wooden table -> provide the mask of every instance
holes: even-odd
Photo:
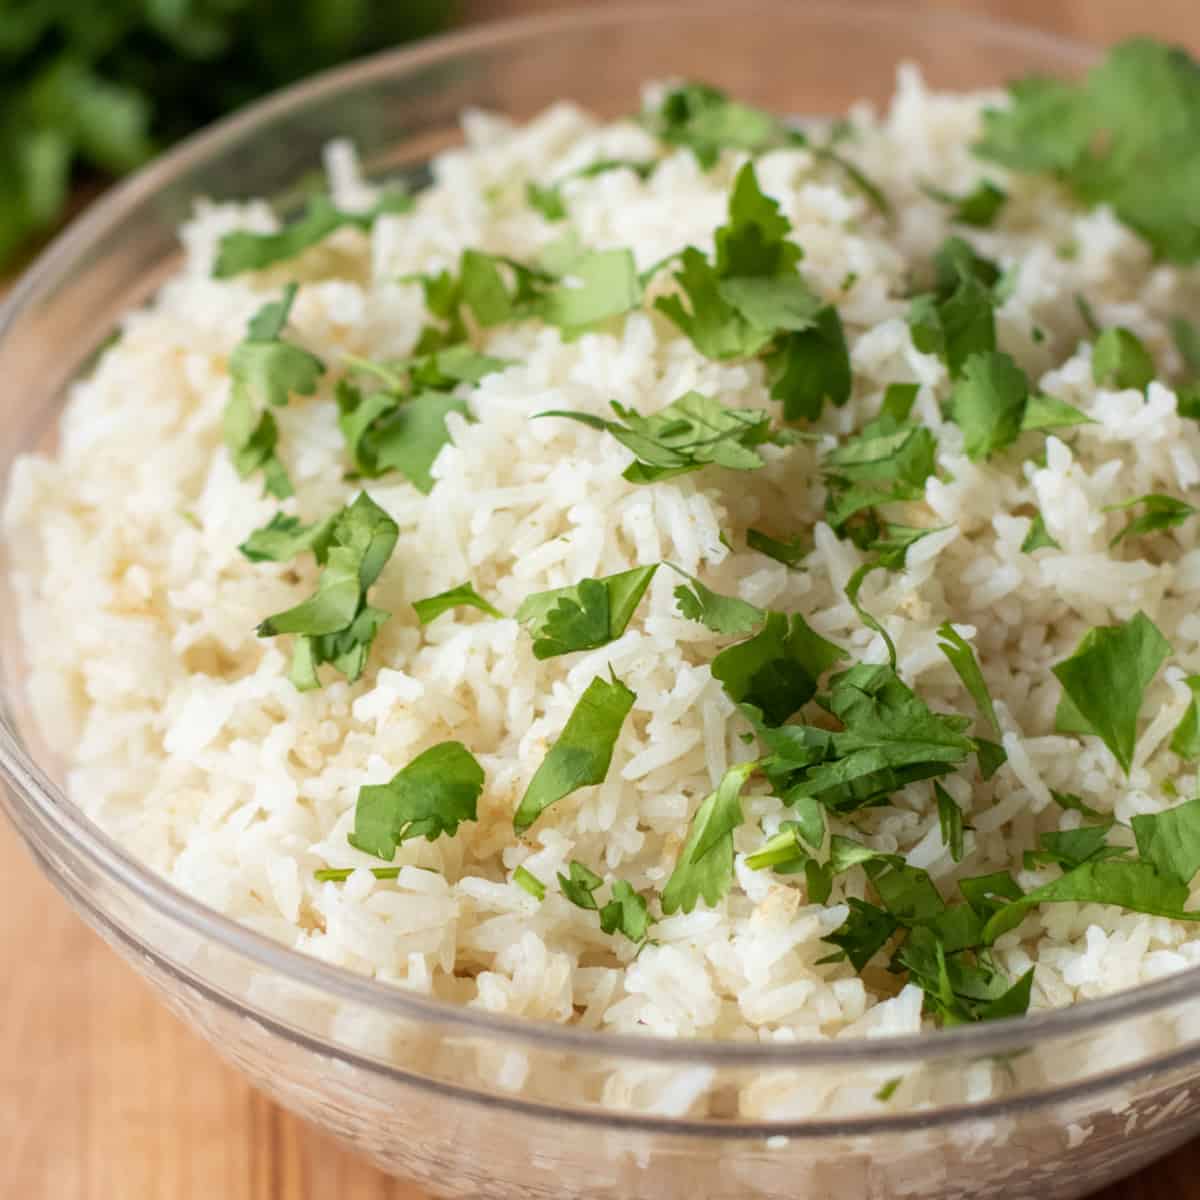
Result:
[[[71,914],[3,827],[0,831],[0,874],[7,902],[0,909],[0,956],[7,980],[0,991],[0,1196],[36,1200],[422,1200],[414,1188],[388,1180],[260,1096],[163,1008],[146,986]],[[983,11],[1102,41],[1138,31],[1170,36],[1200,53],[1200,10],[1192,0],[931,0],[941,6]],[[1135,1178],[1105,1191],[1097,1200],[1200,1200],[1200,1145],[1199,1141]],[[470,0],[466,7],[469,20],[565,6],[555,0]]]

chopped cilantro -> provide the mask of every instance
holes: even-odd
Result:
[[[746,856],[745,863],[748,868],[756,871],[768,868],[791,868],[797,866],[802,867],[811,857],[801,844],[798,822],[792,821],[784,821],[775,835],[765,841],[755,853]]]
[[[1086,634],[1074,654],[1051,669],[1064,688],[1055,718],[1059,731],[1095,734],[1103,740],[1127,774],[1130,770],[1137,733],[1137,722],[1145,691],[1172,649],[1153,622],[1140,612],[1124,624],[1094,628]]]
[[[685,617],[703,624],[712,632],[729,635],[744,635],[763,623],[767,615],[764,611],[736,597],[725,596],[713,591],[679,568],[673,568],[690,581],[690,585],[679,585],[674,592],[679,611]]]
[[[710,464],[736,470],[755,470],[764,464],[756,447],[771,439],[768,414],[763,411],[726,407],[713,398],[691,391],[652,415],[644,416],[613,401],[612,407],[620,422],[581,412],[547,411],[536,416],[567,418],[609,433],[636,456],[623,475],[633,483],[651,483],[690,473]]]
[[[514,870],[513,882],[539,902],[544,900],[546,893],[546,885],[521,864]]]
[[[634,693],[614,676],[611,682],[598,677],[589,683],[566,722],[560,735],[533,776],[514,815],[513,826],[515,834],[522,835],[547,808],[577,790],[603,782],[610,765],[616,740],[636,698]]]
[[[328,541],[331,535],[336,515],[305,526],[297,517],[276,513],[266,525],[253,531],[239,547],[244,556],[252,562],[271,561],[281,562],[287,561],[306,551],[311,551],[323,562]]]
[[[1067,831],[1055,831],[1042,834],[1039,840],[1040,848],[1035,851],[1027,851],[1023,858],[1023,864],[1027,870],[1048,864],[1057,865],[1068,871],[1086,862],[1103,860],[1126,855],[1125,848],[1107,846],[1107,838],[1112,821]]]
[[[330,663],[352,683],[360,677],[376,633],[389,614],[367,604],[366,596],[393,551],[399,532],[395,523],[365,492],[333,518],[327,536],[310,547],[323,567],[314,595],[297,606],[263,620],[258,628],[258,637],[298,634],[290,676],[297,689],[308,690],[321,686],[316,669],[323,663]]]
[[[937,806],[940,832],[943,844],[947,847],[954,862],[960,862],[964,852],[964,826],[962,810],[945,789],[935,780],[934,789]]]
[[[849,912],[846,920],[835,932],[822,939],[837,947],[844,956],[857,971],[861,972],[892,938],[900,927],[898,921],[883,909],[855,897],[849,897],[847,901]]]
[[[876,1092],[873,1098],[882,1103],[886,1103],[891,1100],[898,1088],[903,1082],[903,1076],[898,1076],[888,1079]]]
[[[338,228],[353,227],[366,231],[381,214],[408,212],[412,207],[412,198],[405,193],[393,191],[385,194],[375,206],[362,213],[340,211],[325,194],[310,196],[304,216],[273,233],[261,234],[239,230],[224,234],[219,241],[212,271],[214,278],[223,279],[251,270],[259,270],[294,257],[322,241]]]
[[[1021,432],[1045,431],[1094,423],[1089,417],[1073,406],[1050,396],[1035,393],[1030,395],[1023,414],[1021,426]]]
[[[959,223],[982,228],[991,226],[1008,199],[1008,193],[992,181],[983,178],[969,193],[959,196],[931,185],[924,185],[922,190],[933,199],[951,208],[951,219]]]
[[[1056,804],[1065,811],[1076,811],[1086,817],[1096,819],[1103,819],[1103,814],[1088,805],[1076,794],[1059,792],[1052,789],[1051,795]]]
[[[950,401],[950,415],[963,431],[966,454],[973,460],[983,459],[1013,443],[1021,433],[1029,395],[1029,382],[1024,372],[1008,354],[994,350],[973,354],[964,364],[961,378],[955,384]]]
[[[662,910],[668,916],[678,911],[691,912],[701,898],[712,908],[726,896],[734,876],[734,855],[733,832],[744,820],[739,797],[750,776],[758,767],[757,762],[746,762],[728,768],[715,791],[706,798],[693,816],[688,837],[662,895]]]
[[[598,579],[588,578],[568,587],[532,594],[523,601],[516,613],[516,619],[526,626],[534,640],[533,651],[539,660],[607,645],[622,635],[658,568],[658,563]]]
[[[651,920],[645,898],[634,890],[630,884],[622,880],[615,880],[612,886],[611,899],[599,909],[601,931],[607,934],[621,933],[632,942],[639,943],[645,940]]]
[[[1061,544],[1048,532],[1042,512],[1037,511],[1032,519],[1029,531],[1022,543],[1020,549],[1024,553],[1031,553],[1042,548],[1052,548],[1061,550]]]
[[[1095,340],[1092,356],[1092,376],[1097,385],[1110,388],[1144,390],[1155,377],[1156,372],[1153,359],[1139,338],[1127,328],[1115,327],[1104,330]]]
[[[503,618],[504,614],[477,593],[469,581],[436,595],[412,602],[420,625],[426,625],[445,613],[455,608],[463,606],[472,607],[496,618]]]
[[[774,753],[767,772],[787,804],[795,804],[803,797],[812,797],[834,812],[849,812],[883,802],[906,784],[947,775],[977,749],[975,741],[965,733],[970,719],[931,711],[888,665],[859,664],[833,677],[821,703],[842,727],[834,732],[813,726],[787,726],[767,732],[766,745]]]
[[[984,113],[984,136],[974,150],[981,156],[1019,171],[1052,173],[1087,206],[1109,205],[1121,220],[1144,237],[1159,257],[1186,264],[1200,258],[1200,220],[1194,200],[1200,185],[1200,68],[1186,51],[1146,39],[1133,39],[1120,43],[1078,84],[1031,76],[1011,85],[1009,107]]]
[[[962,238],[952,237],[943,242],[935,257],[936,278],[934,291],[916,296],[912,302],[908,319],[913,345],[922,353],[935,354],[945,361],[953,377],[958,376],[966,363],[973,355],[995,351],[996,345],[994,310],[1001,300],[999,290],[1003,279],[996,265],[978,254]]]
[[[772,398],[782,402],[786,421],[817,420],[826,401],[838,408],[846,404],[852,392],[852,375],[848,349],[840,316],[832,305],[824,305],[817,311],[809,328],[787,334],[765,359]]]
[[[1200,510],[1184,501],[1164,494],[1148,494],[1117,504],[1105,506],[1104,512],[1126,511],[1141,505],[1144,510],[1141,515],[1131,517],[1125,526],[1110,541],[1110,545],[1116,545],[1127,537],[1162,531],[1182,525],[1186,520]]]
[[[1186,760],[1190,761],[1200,757],[1200,689],[1200,675],[1188,675],[1184,681],[1192,692],[1192,697],[1182,718],[1173,733],[1169,745],[1172,751]]]
[[[936,470],[936,440],[928,427],[908,425],[895,418],[893,410],[887,410],[855,436],[846,440],[825,458],[824,469],[827,486],[826,514],[831,527],[841,535],[849,534],[859,545],[866,545],[880,534],[880,521],[873,511],[879,505],[895,502],[921,500],[924,496],[926,483]],[[856,516],[855,527],[849,525]]]
[[[322,361],[307,351],[284,340],[282,336],[298,287],[293,283],[286,286],[280,299],[263,305],[249,323],[246,337],[236,346],[230,358],[231,393],[223,414],[224,439],[239,477],[246,478],[261,469],[267,492],[281,499],[291,495],[292,488],[283,465],[276,454],[278,431],[274,415],[262,406],[284,406],[292,394],[313,395],[324,368]]]
[[[558,879],[563,895],[577,907],[589,910],[598,910],[598,904],[594,896],[595,891],[603,885],[603,878],[578,861],[572,861],[569,865],[569,876],[558,873]]]
[[[711,662],[712,675],[722,683],[726,692],[735,702],[754,706],[768,726],[780,725],[815,695],[820,677],[845,654],[843,650],[815,633],[800,614],[768,612],[761,630],[751,638],[722,650]]]
[[[785,540],[779,539],[758,529],[752,528],[746,532],[746,542],[747,546],[790,568],[797,567],[811,550],[811,541],[805,534],[798,534]]]
[[[973,699],[981,715],[985,718],[998,738],[1003,735],[990,693],[973,649],[949,622],[945,622],[938,628],[939,648],[946,657]]]
[[[884,625],[860,603],[859,597],[863,583],[874,571],[885,568],[894,570],[896,565],[890,566],[880,557],[863,563],[854,571],[848,580],[844,589],[844,594],[861,621],[879,636],[884,644],[892,669],[896,667],[897,655],[895,643]]]
[[[833,162],[880,213],[889,215],[890,207],[884,194],[857,166],[834,149],[840,132],[835,126],[826,145],[812,145],[804,133],[766,111],[731,99],[723,92],[709,85],[688,81],[668,91],[657,106],[643,110],[641,122],[664,143],[688,147],[706,170],[715,165],[722,151],[730,149],[757,155],[776,148],[807,146],[818,159]]]
[[[477,801],[484,785],[484,772],[474,757],[461,743],[451,741],[438,744],[418,755],[386,784],[362,786],[356,803],[354,832],[348,838],[354,848],[391,862],[398,846],[408,839],[423,836],[431,842],[442,834],[454,836],[461,822],[476,820]]]

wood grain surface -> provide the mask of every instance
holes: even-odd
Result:
[[[0,956],[6,980],[0,987],[0,1197],[41,1200],[423,1200],[412,1187],[387,1179],[261,1097],[164,1009],[143,983],[79,921],[38,873],[7,827],[0,827],[0,874],[7,902],[0,909]],[[929,0],[932,6],[985,12],[1102,42],[1136,31],[1168,36],[1200,52],[1200,2],[1192,0]],[[1197,1141],[1149,1170],[1098,1195],[1097,1200],[1200,1200],[1200,1145]],[[476,21],[567,6],[554,0],[466,0],[465,19]]]

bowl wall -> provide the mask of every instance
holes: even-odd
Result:
[[[793,1049],[605,1038],[437,1006],[301,958],[199,907],[131,861],[63,799],[56,766],[26,719],[13,603],[0,594],[0,644],[4,681],[0,744],[8,812],[47,874],[90,923],[158,988],[170,1006],[269,1093],[435,1195],[483,1197],[765,1198],[1069,1198],[1083,1193],[1163,1152],[1200,1126],[1200,1007],[1177,981],[1063,1015],[924,1039]],[[180,261],[175,229],[197,198],[272,197],[285,208],[334,135],[356,142],[369,176],[402,175],[419,184],[430,155],[458,141],[457,118],[463,108],[484,106],[522,119],[565,97],[607,117],[630,110],[644,81],[681,75],[708,80],[753,102],[788,113],[839,114],[863,99],[881,106],[891,94],[897,62],[915,60],[935,86],[977,90],[1032,71],[1074,75],[1090,61],[1090,52],[1044,36],[953,17],[916,16],[907,7],[780,2],[603,11],[481,31],[365,62],[282,94],[194,139],[103,199],[41,258],[0,315],[0,487],[18,453],[51,443],[66,389],[126,309],[145,300]],[[902,1081],[886,1105],[875,1094],[894,1078]]]

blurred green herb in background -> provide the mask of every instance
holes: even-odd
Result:
[[[46,0],[0,0],[0,269],[9,265],[34,237],[49,230],[64,214],[72,181],[93,172],[115,175],[131,170],[167,144],[268,91],[339,62],[433,32],[450,21],[455,0]]]

